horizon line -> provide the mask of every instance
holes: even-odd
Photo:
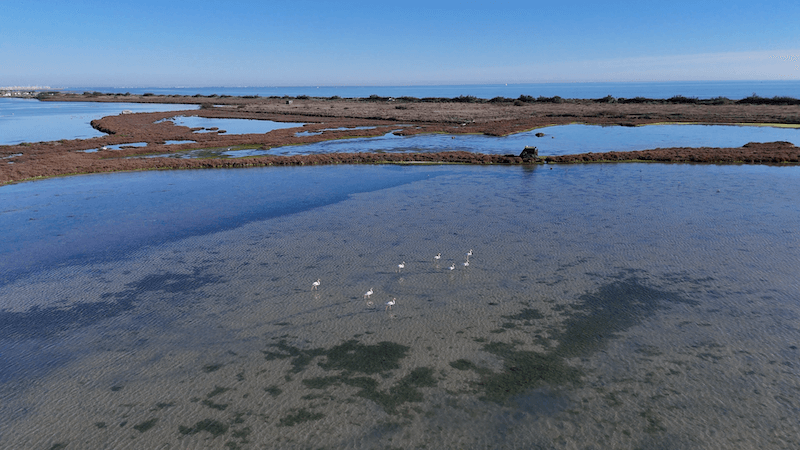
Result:
[[[755,79],[739,80],[735,79],[727,80],[690,80],[661,80],[619,81],[546,81],[503,83],[499,82],[487,83],[461,83],[413,84],[319,84],[293,85],[289,84],[263,85],[185,85],[181,86],[171,85],[137,85],[117,86],[111,85],[103,86],[81,85],[58,87],[45,87],[53,90],[91,87],[96,88],[133,89],[152,88],[165,89],[228,88],[340,88],[396,87],[434,87],[457,86],[512,86],[558,84],[656,84],[679,83],[737,83],[770,82],[800,83],[800,79]],[[30,86],[31,89],[41,88],[41,86]]]

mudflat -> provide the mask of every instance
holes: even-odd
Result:
[[[248,148],[261,149],[347,138],[381,136],[389,132],[404,136],[426,133],[506,135],[547,126],[574,123],[629,126],[664,123],[737,124],[773,124],[783,126],[800,126],[800,109],[795,102],[710,100],[675,98],[667,100],[623,99],[566,100],[558,98],[481,100],[470,96],[447,99],[388,98],[375,96],[357,99],[296,97],[227,97],[49,93],[39,97],[43,101],[76,101],[189,104],[201,106],[199,110],[122,114],[93,121],[92,126],[108,135],[91,139],[28,143],[0,147],[0,185],[36,178],[73,174],[130,170],[358,163],[446,162],[472,164],[522,164],[636,161],[766,164],[800,164],[800,148],[786,142],[752,143],[736,148],[687,147],[526,158],[514,155],[490,155],[467,152],[415,153],[346,153],[292,156],[264,156],[230,159],[221,158],[181,159],[162,157],[127,159],[148,154],[167,154],[190,149]],[[263,134],[227,135],[223,129],[198,133],[196,129],[161,120],[180,115],[194,115],[207,118],[252,119],[304,123],[300,127],[274,130]],[[147,146],[108,150],[103,147],[145,141]],[[194,141],[167,145],[166,141]]]

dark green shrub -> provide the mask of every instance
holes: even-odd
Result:
[[[453,98],[452,100],[453,102],[464,103],[477,103],[482,102],[482,100],[477,98],[477,97],[469,95],[467,96],[461,95],[461,96]]]
[[[686,97],[681,95],[677,95],[668,99],[667,101],[671,103],[686,104],[696,104],[700,103],[699,99],[696,97]]]
[[[618,99],[610,95],[606,95],[608,96],[599,99],[595,99],[594,102],[599,103],[616,103]]]
[[[723,105],[735,103],[733,101],[725,97],[720,96],[707,100],[707,102],[713,105]]]
[[[645,97],[638,96],[630,99],[618,99],[618,102],[627,103],[631,103],[638,104],[651,102],[653,100],[649,99],[645,98]]]
[[[775,96],[771,98],[761,97],[754,93],[750,96],[735,102],[738,104],[758,104],[781,105],[796,105],[800,104],[800,100],[792,97],[784,96]]]
[[[498,96],[493,98],[488,101],[490,103],[509,103],[514,101],[514,99],[507,98]]]

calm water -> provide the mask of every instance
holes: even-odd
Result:
[[[191,110],[198,109],[198,105],[179,105],[157,104],[76,102],[42,102],[32,99],[0,98],[0,145],[13,145],[25,142],[33,142],[54,141],[62,139],[86,139],[105,135],[91,127],[90,121],[107,116],[117,115],[126,110],[137,112],[149,112]]]
[[[305,95],[321,97],[365,98],[374,95],[389,97],[441,97],[450,98],[467,95],[488,99],[498,97],[517,98],[521,95],[570,98],[601,98],[610,95],[619,98],[633,98],[639,96],[649,98],[668,98],[678,95],[708,99],[722,96],[731,99],[745,98],[755,93],[763,97],[784,96],[800,98],[800,81],[681,81],[677,82],[614,82],[507,84],[410,86],[311,86],[277,87],[190,87],[154,88],[81,87],[67,89],[80,93],[87,91],[142,94],[151,93],[162,95],[222,95],[243,96],[247,95],[272,96],[292,96]]]
[[[354,139],[321,142],[314,144],[273,148],[263,153],[285,155],[348,152],[386,151],[391,152],[418,152],[467,151],[490,154],[519,154],[524,147],[530,145],[538,147],[540,155],[558,155],[593,152],[624,151],[686,146],[695,147],[738,147],[750,142],[788,141],[800,146],[800,129],[744,126],[668,125],[656,125],[636,127],[573,125],[547,127],[503,137],[496,137],[480,135],[423,135],[400,137],[390,133],[378,138]],[[242,151],[244,156],[251,156],[253,151]],[[536,137],[535,133],[545,133],[544,137]],[[232,150],[228,155],[237,156]]]
[[[626,151],[674,147],[739,147],[750,142],[788,141],[800,146],[800,129],[753,126],[695,125],[653,125],[637,127],[601,126],[572,124],[568,125],[547,127],[503,137],[479,135],[458,135],[428,134],[405,137],[397,136],[391,132],[379,137],[325,141],[313,144],[278,147],[268,149],[218,150],[217,156],[230,158],[265,155],[304,155],[325,153],[380,152],[425,152],[464,151],[491,154],[519,154],[525,146],[537,146],[540,155],[561,155],[591,152]],[[208,157],[209,150],[191,150],[154,156],[184,158]],[[545,133],[543,137],[537,137],[536,133]]]
[[[799,171],[794,167],[629,164],[543,167],[366,166],[277,168],[131,173],[57,179],[0,187],[0,275],[0,448],[216,448],[303,447],[324,448],[792,448],[800,445],[800,349],[797,267],[800,261]],[[394,297],[398,303],[389,311],[383,304]]]
[[[524,95],[553,97],[557,95],[566,98],[600,98],[609,95],[628,98],[639,96],[651,98],[667,98],[677,95],[702,98],[723,96],[733,99],[740,99],[755,93],[764,97],[785,96],[800,98],[800,81],[744,81],[738,82],[607,83],[559,83],[503,85],[415,86],[283,87],[265,87],[149,88],[71,88],[77,92],[93,91],[142,94],[147,92],[162,95],[233,95],[288,96],[307,95],[326,97],[337,95],[341,97],[361,98],[373,95],[400,97],[455,97],[469,95],[487,99],[499,96],[514,98]],[[11,145],[27,142],[51,141],[63,139],[85,139],[104,135],[90,127],[91,120],[117,114],[126,109],[136,112],[186,110],[198,109],[198,105],[181,105],[73,102],[42,102],[26,99],[0,98],[0,145]],[[231,134],[263,133],[265,128],[263,121],[251,121],[224,119],[231,123],[205,122],[193,126],[221,128]],[[187,117],[183,121],[201,121],[204,119]]]
[[[300,123],[278,122],[267,120],[237,119],[221,119],[207,118],[195,116],[177,116],[170,119],[165,119],[165,121],[170,121],[177,125],[192,128],[204,128],[204,130],[199,130],[195,133],[209,132],[208,128],[214,128],[225,131],[225,134],[260,134],[269,132],[274,130],[287,128],[302,127],[305,123]]]

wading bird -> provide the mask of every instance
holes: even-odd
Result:
[[[374,292],[373,293],[373,288],[371,288],[364,294],[364,298],[370,298],[370,297]]]
[[[312,283],[312,290],[317,290],[318,286],[321,284],[321,280],[319,279]]]
[[[392,306],[394,306],[396,303],[396,298],[393,298],[393,299],[387,302],[386,305],[386,309],[384,310],[391,310]]]
[[[404,267],[405,269],[405,263],[404,261],[399,264],[398,265],[398,272],[400,272]]]

